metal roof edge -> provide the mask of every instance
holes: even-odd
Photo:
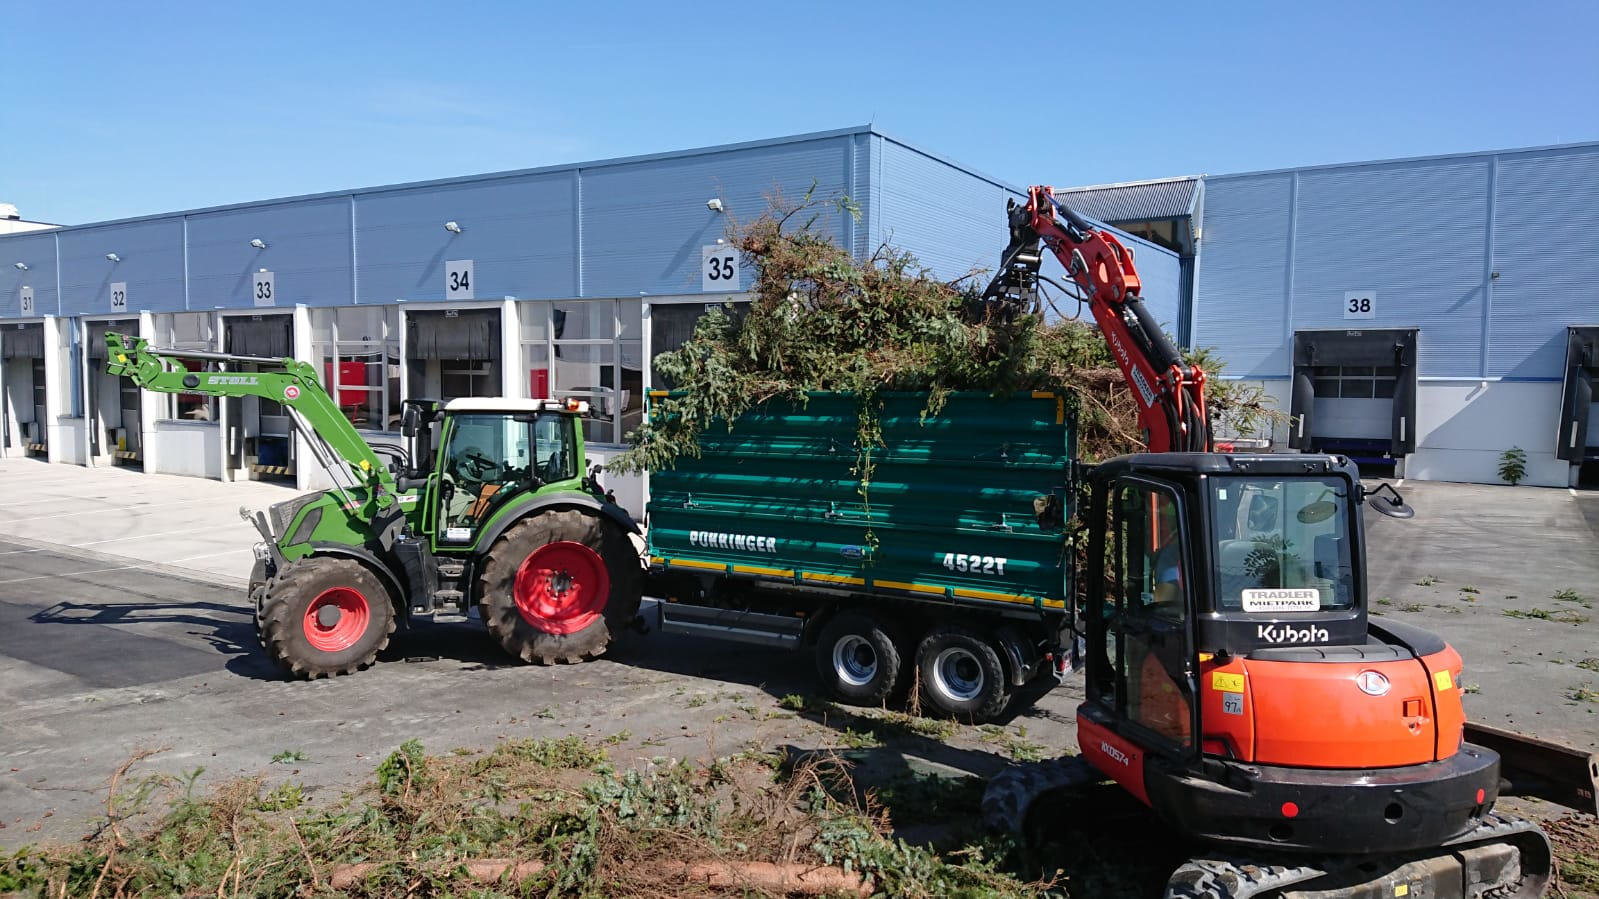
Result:
[[[952,167],[960,171],[1021,196],[1026,196],[1026,190],[1003,180],[974,169],[953,159],[925,149],[917,145],[885,132],[873,124],[865,127],[869,133],[933,160]]]
[[[1119,182],[1064,188],[1059,188],[1057,192],[1078,192],[1094,190],[1100,190],[1190,181],[1201,181],[1206,175],[1198,174]]]
[[[1373,160],[1295,166],[1202,176],[1202,180],[1226,180],[1245,177],[1385,165],[1525,154],[1564,150],[1599,149],[1599,141],[1580,141],[1529,147],[1496,149],[1390,158]]]
[[[268,198],[70,225],[57,226],[50,233],[89,230],[111,226],[179,219],[191,216],[336,198],[353,197],[413,189],[462,184],[480,183],[568,171],[576,171],[678,158],[684,158],[814,141],[864,133],[875,133],[885,137],[868,124],[843,128],[703,147],[535,167],[329,191],[283,197]],[[0,234],[0,240],[39,233]]]

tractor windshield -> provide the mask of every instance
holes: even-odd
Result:
[[[1342,478],[1297,476],[1289,478],[1253,477],[1222,477],[1211,480],[1217,578],[1217,610],[1276,614],[1350,608],[1355,600],[1351,551],[1350,484]]]
[[[521,414],[484,414],[454,415],[442,456],[441,493],[445,529],[472,529],[486,520],[494,509],[523,492],[576,476],[576,458],[571,426],[557,413]]]

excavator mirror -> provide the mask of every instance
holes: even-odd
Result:
[[[1413,518],[1415,514],[1415,510],[1404,502],[1400,494],[1389,484],[1385,483],[1372,490],[1365,492],[1369,506],[1381,514],[1401,520]],[[1387,491],[1388,496],[1381,495],[1383,491]]]

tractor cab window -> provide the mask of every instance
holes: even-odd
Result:
[[[518,414],[461,414],[453,417],[440,475],[441,517],[445,539],[466,539],[504,502],[522,492],[575,476],[575,448],[570,426],[556,413]]]
[[[1215,557],[1217,561],[1217,610],[1272,613],[1350,608],[1355,602],[1351,556],[1350,484],[1342,478],[1295,477],[1291,478],[1227,477],[1213,479],[1210,490],[1215,524]]]

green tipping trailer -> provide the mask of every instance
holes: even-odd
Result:
[[[659,596],[659,630],[738,640],[767,646],[814,649],[819,673],[832,694],[847,701],[876,705],[917,680],[927,707],[974,721],[992,718],[1005,707],[1015,689],[1063,664],[1074,563],[1066,536],[1074,495],[1075,426],[1067,396],[1047,391],[996,397],[976,392],[953,392],[936,414],[925,414],[928,396],[921,393],[881,393],[881,446],[873,454],[869,487],[861,490],[858,401],[850,394],[817,392],[802,402],[770,401],[740,417],[730,430],[716,425],[699,436],[702,454],[651,475],[647,526],[653,596]]]

